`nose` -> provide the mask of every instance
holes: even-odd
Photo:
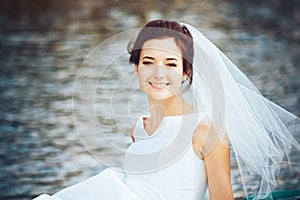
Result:
[[[153,73],[155,79],[159,80],[164,79],[165,74],[164,70],[164,66],[162,62],[161,64],[159,61],[155,67],[155,69]]]

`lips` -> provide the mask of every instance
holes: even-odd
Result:
[[[169,85],[171,84],[169,83],[155,83],[148,81],[149,84],[154,88],[158,89],[162,89],[168,86]]]

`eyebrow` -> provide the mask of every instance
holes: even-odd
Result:
[[[144,56],[143,59],[149,59],[154,60],[154,58],[149,56]]]
[[[147,59],[156,60],[152,57],[148,56],[144,56],[143,59]],[[176,58],[175,58],[168,58],[165,60],[169,60],[167,61],[172,60],[178,61],[177,60]]]
[[[175,58],[167,58],[167,60],[173,60],[177,61],[177,59]]]

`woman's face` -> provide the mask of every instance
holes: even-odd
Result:
[[[139,64],[135,68],[135,73],[139,80],[140,87],[148,96],[150,98],[154,100],[164,100],[174,96],[178,96],[181,95],[181,89],[182,83],[187,77],[187,75],[183,74],[183,63],[182,54],[180,50],[177,46],[173,38],[166,38],[164,39],[155,39],[149,40],[145,42],[141,51]]]

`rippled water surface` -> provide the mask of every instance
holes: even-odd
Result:
[[[54,193],[63,188],[83,180],[103,170],[105,166],[99,162],[98,158],[105,155],[108,164],[120,156],[106,148],[108,141],[120,141],[116,146],[121,151],[130,143],[129,132],[132,125],[140,114],[144,114],[147,103],[146,98],[137,89],[137,83],[132,74],[132,68],[127,61],[126,46],[128,41],[124,39],[110,46],[106,44],[105,48],[98,52],[97,64],[92,60],[84,60],[100,42],[118,33],[141,26],[150,19],[165,18],[189,23],[197,27],[223,51],[245,72],[265,96],[297,115],[300,116],[300,80],[299,53],[300,48],[299,15],[296,11],[300,9],[298,1],[269,1],[265,2],[255,1],[251,3],[237,1],[181,1],[177,0],[140,2],[136,0],[124,1],[105,1],[87,0],[75,1],[3,0],[0,6],[0,103],[0,131],[1,135],[0,146],[0,199],[30,199],[41,193]],[[294,171],[290,174],[286,165],[282,172],[282,176],[278,181],[280,189],[300,189],[300,157],[298,153],[292,152]],[[237,198],[243,196],[240,180],[233,162],[232,174],[234,191]],[[114,52],[109,49],[121,49],[121,53],[108,66],[104,64]],[[92,127],[100,127],[106,138],[102,140],[94,134]],[[90,143],[88,147],[83,145],[82,136]],[[116,89],[113,95],[109,92],[114,88]],[[89,107],[90,103],[95,103],[93,108]],[[72,108],[72,96],[75,100]]]

